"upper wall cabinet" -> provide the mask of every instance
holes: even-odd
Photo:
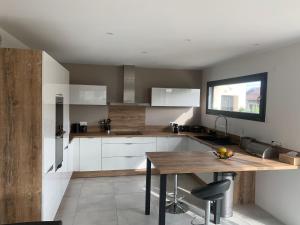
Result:
[[[88,85],[70,85],[70,104],[79,105],[106,105],[107,103],[107,88],[106,86]]]
[[[152,92],[151,105],[154,106],[166,106],[175,107],[199,107],[200,105],[200,89],[194,89],[174,88],[152,88]]]

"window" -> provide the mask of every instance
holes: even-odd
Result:
[[[267,72],[257,74],[228,79],[215,81],[211,81],[207,83],[207,103],[206,110],[207,114],[211,114],[215,115],[220,114],[230,117],[251,120],[260,121],[265,122],[266,101],[267,79]]]

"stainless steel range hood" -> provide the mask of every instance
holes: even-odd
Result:
[[[135,66],[131,65],[124,65],[123,68],[124,83],[123,96],[123,102],[121,103],[110,103],[110,105],[114,105],[139,106],[150,106],[150,104],[148,103],[136,103],[135,98]]]

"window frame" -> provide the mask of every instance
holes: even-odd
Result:
[[[213,115],[223,115],[229,117],[247,120],[257,121],[261,122],[265,122],[266,112],[267,93],[267,89],[268,73],[266,72],[261,72],[263,73],[259,73],[250,75],[242,76],[226,79],[212,81],[208,81],[207,83],[206,104],[206,114]],[[219,110],[209,109],[209,89],[212,87],[221,85],[232,84],[245,83],[250,82],[254,82],[257,81],[261,81],[260,96],[261,96],[259,108],[259,114],[250,113],[242,112],[238,112]]]

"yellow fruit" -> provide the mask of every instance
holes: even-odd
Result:
[[[227,149],[226,156],[228,157],[232,157],[233,155],[233,151],[229,149],[228,151]]]
[[[221,154],[225,154],[227,151],[228,150],[224,147],[220,147],[220,149],[219,147],[217,151],[221,156]]]

